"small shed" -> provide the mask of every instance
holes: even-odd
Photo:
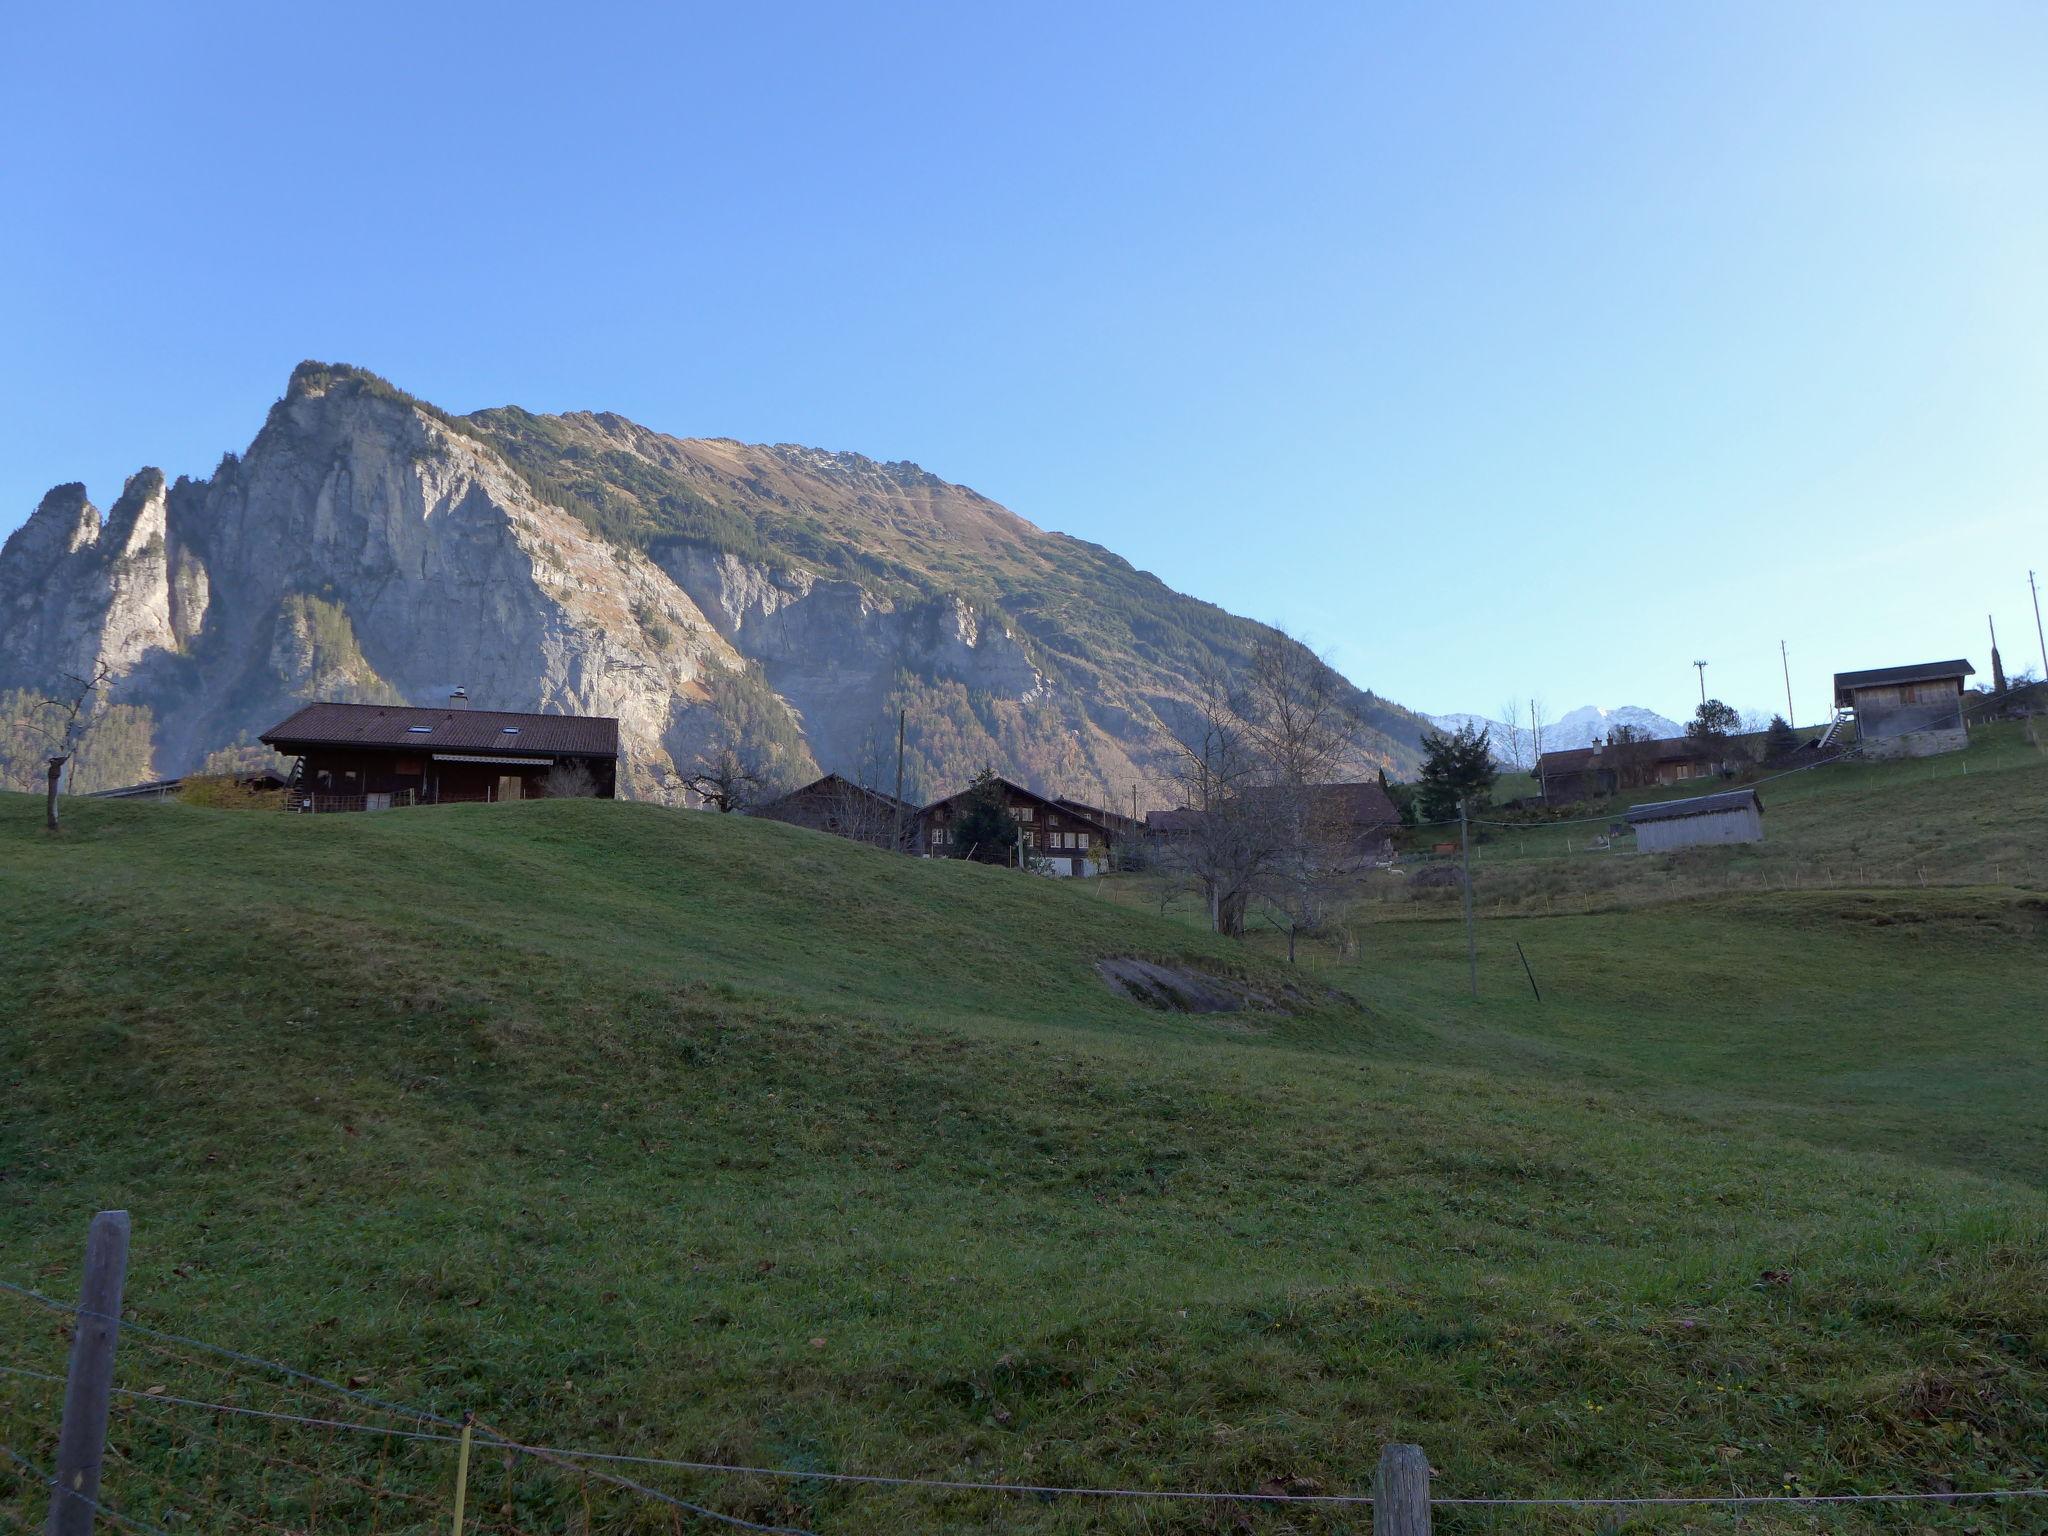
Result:
[[[1657,852],[1692,846],[1756,842],[1763,841],[1762,801],[1754,789],[1742,789],[1698,797],[1634,805],[1626,811],[1626,822],[1635,830],[1639,851]]]
[[[1967,659],[1950,660],[1835,674],[1835,706],[1854,710],[1861,749],[1869,757],[1917,757],[1964,749],[1969,743],[1962,709],[1964,680],[1975,673]]]

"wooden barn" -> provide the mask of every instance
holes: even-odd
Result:
[[[293,808],[310,811],[382,810],[406,805],[511,800],[567,794],[612,798],[616,792],[619,723],[613,718],[471,709],[455,700],[441,708],[326,702],[309,704],[259,737],[266,746],[299,760],[286,790]]]
[[[917,850],[919,809],[884,792],[863,786],[836,774],[829,774],[752,810],[754,816],[806,827],[882,848],[895,845],[904,851]]]
[[[1975,674],[1968,660],[1952,660],[1835,674],[1835,707],[1854,710],[1860,747],[1865,756],[1887,758],[1928,756],[1966,748],[1969,740],[1963,712],[1964,679]]]
[[[1635,830],[1638,851],[1659,852],[1694,846],[1758,842],[1763,840],[1762,802],[1754,789],[1740,789],[1700,797],[1634,805],[1627,810],[1625,820]]]

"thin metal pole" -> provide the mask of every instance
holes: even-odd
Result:
[[[90,1226],[79,1306],[75,1321],[54,1481],[45,1526],[46,1536],[90,1536],[93,1526],[109,1412],[122,1295],[129,1246],[130,1220],[126,1211],[100,1211]]]
[[[2048,683],[2048,638],[2043,637],[2041,613],[2035,572],[2030,569],[2028,576],[2037,627],[2037,640],[2041,649],[2043,669],[2043,681]]]
[[[1701,702],[1703,706],[1707,701],[1704,685],[1704,671],[1709,662],[1705,660],[1696,660],[1694,664],[1698,672]]]
[[[1789,676],[1789,661],[1785,641],[1781,638],[1781,666],[1783,667],[1787,701],[1787,725],[1796,729],[1796,718],[1794,713],[1792,692]]]
[[[1476,941],[1474,929],[1469,822],[1465,802],[1461,800],[1459,804],[1463,867],[1463,907],[1467,941],[1469,982],[1471,995],[1477,998]]]

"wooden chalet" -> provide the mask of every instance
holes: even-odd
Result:
[[[750,811],[754,816],[806,827],[885,849],[895,845],[903,851],[915,851],[918,845],[920,808],[836,774],[828,774]]]
[[[1023,857],[1057,877],[1092,876],[1104,870],[1115,835],[1104,823],[1059,800],[1041,795],[1007,779],[1001,779],[1007,811],[1023,831]],[[933,802],[919,811],[919,840],[922,851],[931,857],[954,857],[965,853],[953,841],[953,826],[971,792],[969,788]]]
[[[566,792],[616,796],[619,722],[614,718],[469,709],[458,694],[445,708],[325,702],[309,704],[258,737],[281,754],[299,758],[286,789],[294,809],[319,811],[387,809],[405,805],[513,800]]]

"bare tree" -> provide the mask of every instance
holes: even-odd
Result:
[[[1327,662],[1284,633],[1268,632],[1256,644],[1240,703],[1262,781],[1248,792],[1263,812],[1255,819],[1272,846],[1256,891],[1268,921],[1287,935],[1290,964],[1295,960],[1299,937],[1319,931],[1328,918],[1345,852],[1336,804],[1326,789],[1355,749],[1357,725],[1340,677]]]
[[[1180,735],[1174,775],[1182,802],[1183,824],[1166,852],[1165,862],[1201,893],[1213,932],[1242,936],[1247,909],[1274,855],[1274,840],[1268,823],[1268,808],[1254,793],[1262,761],[1238,700],[1222,680],[1212,680],[1192,708],[1191,718]]]
[[[594,798],[597,794],[597,785],[588,767],[580,760],[571,759],[557,762],[548,772],[543,782],[543,793],[546,798]]]
[[[705,803],[724,813],[744,810],[752,803],[764,786],[766,776],[759,760],[728,745],[697,759],[685,783]]]
[[[68,701],[44,700],[42,707],[43,719],[28,721],[30,729],[48,741],[46,823],[47,830],[55,831],[60,828],[60,782],[66,765],[77,753],[81,738],[90,722],[88,704],[112,679],[111,667],[101,660],[90,677],[61,674],[77,687]]]
[[[1504,748],[1507,767],[1520,768],[1527,765],[1526,734],[1522,727],[1521,705],[1511,697],[1500,706],[1498,722],[1500,726],[1499,742]]]

